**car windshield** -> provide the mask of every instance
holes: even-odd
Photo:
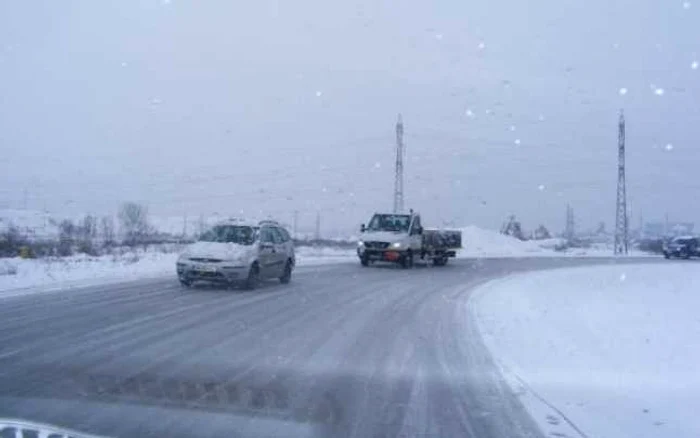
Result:
[[[674,239],[673,243],[677,244],[688,245],[692,244],[694,241],[693,239],[683,238],[677,238],[679,239]]]
[[[199,239],[200,241],[207,242],[234,243],[242,245],[252,245],[255,240],[255,228],[247,226],[219,225],[221,226],[215,226],[203,233]]]
[[[386,231],[399,232],[408,230],[410,223],[410,215],[403,215],[375,214],[366,230],[371,231]]]

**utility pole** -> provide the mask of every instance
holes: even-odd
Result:
[[[315,231],[315,240],[320,240],[321,234],[320,230],[321,224],[321,219],[320,212],[317,212],[316,218]]]
[[[399,113],[396,128],[396,152],[395,175],[394,205],[393,207],[394,213],[399,213],[403,211],[404,205],[404,183],[403,166],[404,148],[403,135],[404,131],[402,117]]]
[[[618,180],[617,191],[616,214],[615,240],[614,245],[614,253],[617,255],[624,255],[628,254],[628,218],[626,194],[625,161],[625,120],[623,112],[621,110],[619,120],[618,157]]]

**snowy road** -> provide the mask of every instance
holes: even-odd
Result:
[[[499,374],[465,306],[474,286],[512,272],[614,262],[610,260],[534,258],[520,259],[459,260],[445,268],[419,267],[411,271],[379,267],[364,269],[352,264],[311,267],[300,270],[289,287],[272,283],[255,292],[237,292],[214,288],[181,290],[174,279],[150,280],[3,299],[0,306],[0,416],[53,424],[107,436],[315,436],[391,437],[396,436],[522,437],[541,436],[538,428]]]

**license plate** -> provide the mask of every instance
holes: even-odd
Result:
[[[195,270],[199,272],[208,273],[212,273],[217,271],[217,268],[214,266],[198,266]]]

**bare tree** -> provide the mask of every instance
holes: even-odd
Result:
[[[97,252],[95,248],[95,239],[97,235],[97,217],[90,215],[86,215],[83,219],[79,227],[77,227],[78,243],[78,250],[83,253],[91,255],[97,255]]]
[[[124,239],[124,243],[128,245],[133,245],[145,242],[150,229],[148,222],[148,212],[146,207],[140,204],[132,202],[127,202],[122,205],[119,212],[119,219]]]
[[[60,222],[59,227],[59,236],[58,255],[62,256],[66,256],[71,255],[73,251],[73,247],[76,235],[77,230],[75,225],[71,220],[67,220],[67,219]]]
[[[511,215],[508,220],[501,229],[501,234],[508,235],[516,238],[520,240],[526,240],[522,228],[521,224],[514,215]]]
[[[109,247],[113,246],[115,242],[115,228],[114,221],[112,216],[105,216],[101,218],[100,225],[100,231],[102,239],[104,246]]]
[[[539,225],[539,226],[533,233],[533,239],[536,240],[540,240],[549,239],[551,238],[551,234],[548,230],[544,225]]]

